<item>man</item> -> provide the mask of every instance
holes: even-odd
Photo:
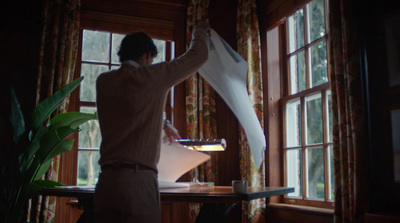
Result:
[[[98,115],[102,136],[102,142],[100,148],[100,163],[102,171],[95,191],[95,212],[96,222],[137,222],[155,223],[160,222],[161,215],[157,176],[157,165],[160,154],[160,137],[163,126],[163,112],[167,94],[171,87],[185,79],[198,70],[206,61],[208,57],[208,38],[210,30],[209,24],[205,22],[200,22],[193,31],[193,38],[189,50],[181,56],[169,62],[164,62],[152,65],[153,59],[157,55],[157,50],[151,38],[143,32],[128,34],[122,41],[118,54],[122,63],[120,69],[107,72],[100,75],[96,82]]]

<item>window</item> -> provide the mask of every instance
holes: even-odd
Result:
[[[327,42],[328,38],[327,15],[327,2],[323,0],[314,0],[297,11],[287,19],[285,26],[285,33],[286,39],[282,40],[287,43],[284,47],[283,60],[286,65],[287,80],[283,88],[285,93],[281,100],[283,115],[283,142],[284,176],[285,186],[294,187],[295,191],[284,198],[286,202],[299,204],[332,207],[332,202],[334,197],[333,190],[332,132],[331,97],[328,70],[328,55]]]
[[[117,54],[121,40],[123,39],[124,35],[105,31],[99,31],[84,29],[82,32],[81,50],[80,71],[80,75],[85,77],[80,86],[80,91],[79,98],[77,103],[81,112],[93,113],[96,112],[96,92],[95,85],[97,77],[104,72],[113,69],[118,69],[120,65]],[[101,135],[98,121],[94,120],[88,122],[81,126],[81,130],[78,136],[76,184],[80,186],[91,186],[97,183],[100,168],[98,164],[99,156],[99,149],[101,141]],[[154,40],[159,53],[152,63],[156,63],[167,60],[174,57],[173,42],[161,40]]]

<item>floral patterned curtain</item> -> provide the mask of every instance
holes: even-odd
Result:
[[[364,168],[366,160],[362,155],[367,153],[367,148],[363,144],[363,124],[362,122],[363,112],[362,108],[360,64],[358,50],[358,39],[356,35],[356,29],[354,15],[351,8],[355,8],[352,0],[343,0],[341,1],[329,1],[330,51],[330,69],[332,100],[333,122],[333,139],[335,188],[334,209],[334,216],[335,222],[357,222],[357,218],[365,209],[367,204],[364,200],[367,196],[368,184],[364,183],[366,179],[366,174]]]
[[[186,113],[187,133],[187,137],[191,139],[215,139],[217,136],[215,99],[215,92],[211,86],[197,73],[186,79]],[[193,30],[199,21],[208,20],[208,12],[209,0],[191,0],[189,2],[187,14],[187,37],[186,39],[187,47],[189,47]],[[198,179],[201,182],[212,182],[217,183],[217,154],[210,153],[212,159],[197,167]],[[190,204],[190,222],[194,222],[199,211],[199,204]],[[194,174],[194,171],[191,171],[191,178]]]
[[[40,53],[40,60],[37,79],[36,104],[54,93],[58,89],[72,81],[74,75],[77,53],[79,37],[80,5],[80,0],[43,0],[42,35]],[[46,197],[38,196],[37,203],[32,201],[28,215],[29,222],[53,222],[55,213],[56,201],[55,197]],[[58,180],[59,161],[59,157],[55,157],[49,170],[43,178],[56,181]],[[69,96],[61,105],[57,112],[60,113],[65,112],[68,108]],[[37,210],[32,214],[31,211]]]
[[[248,70],[247,83],[249,96],[261,125],[263,126],[263,93],[261,67],[260,42],[259,27],[257,11],[256,0],[239,0],[237,11],[237,46],[238,52],[248,63]],[[263,163],[259,169],[256,168],[253,157],[250,150],[246,136],[242,127],[239,125],[240,165],[241,176],[243,180],[247,180],[249,186],[265,186],[265,168]],[[265,222],[265,199],[259,199],[248,202],[243,202],[242,209],[242,222]]]

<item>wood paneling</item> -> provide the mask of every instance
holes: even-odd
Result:
[[[134,16],[128,15],[123,15],[100,12],[89,11],[83,10],[81,13],[81,26],[87,29],[91,29],[98,30],[96,29],[107,30],[112,32],[121,33],[129,33],[136,30],[143,30],[147,32],[152,38],[174,41],[174,34],[175,26],[174,21],[167,21],[158,19],[142,18]]]
[[[266,158],[266,182],[267,186],[282,186],[283,182],[282,175],[283,177],[282,156],[281,125],[282,119],[280,110],[281,86],[281,62],[279,38],[280,38],[279,29],[276,28],[263,34],[262,44],[264,46],[261,48],[267,52],[262,54],[266,56],[263,59],[265,65],[263,68],[266,75],[264,75],[264,87],[267,93],[264,97],[264,105],[265,109],[264,116],[267,141]],[[277,197],[271,197],[270,202],[278,202],[282,200],[282,196]]]
[[[183,0],[152,0],[148,1],[142,0],[82,0],[82,10],[87,10],[99,12],[105,12],[113,14],[122,15],[132,15],[143,18],[149,18],[165,20],[174,20],[180,17],[181,14],[186,15],[187,1]]]
[[[267,215],[268,219],[267,222],[276,223],[305,223],[303,222],[312,223],[333,223],[333,210],[320,208],[309,208],[302,206],[291,205],[277,204],[269,204],[267,207]]]
[[[366,213],[361,221],[361,222],[368,223],[399,223],[400,221],[400,214],[398,213]]]
[[[175,203],[169,202],[163,202],[161,206],[162,212],[162,223],[172,223],[189,222],[189,204],[187,203],[179,203],[173,202]]]
[[[260,4],[259,4],[262,11],[262,19],[266,21],[264,21],[266,25],[267,30],[270,30],[276,27],[282,23],[280,22],[286,19],[286,18],[292,14],[297,10],[301,8],[306,4],[312,0],[273,0],[271,1],[259,1]]]

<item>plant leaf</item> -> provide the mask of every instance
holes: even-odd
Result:
[[[10,121],[14,131],[13,136],[14,141],[17,145],[17,143],[22,135],[24,134],[25,130],[25,123],[23,115],[21,109],[19,101],[15,93],[14,89],[10,86],[11,105],[10,116]]]
[[[61,127],[52,130],[43,135],[40,140],[40,144],[41,144],[39,149],[36,153],[35,155],[35,159],[38,158],[44,161],[50,158],[47,157],[51,154],[51,151],[55,148],[65,139],[73,133],[80,131],[76,128],[77,129],[72,129],[68,127]]]
[[[34,180],[40,180],[40,179],[49,169],[51,165],[52,161],[51,159],[48,160],[39,164],[39,165],[38,169],[36,173],[36,177],[32,180],[36,181]]]
[[[29,198],[37,194],[40,190],[48,188],[52,188],[58,186],[64,186],[61,183],[49,180],[35,180],[35,181],[28,184],[26,193],[28,198]]]
[[[80,83],[83,79],[83,76],[79,78],[57,90],[54,94],[44,100],[35,107],[32,113],[32,131],[33,135],[35,135],[38,129],[46,120],[51,114],[62,102],[68,95],[74,91],[76,87],[78,87]]]
[[[82,124],[92,119],[97,119],[97,113],[92,114],[92,113],[71,112],[67,112],[69,113],[63,113],[59,114],[53,118],[50,122],[50,129],[58,128],[59,127],[68,126],[73,129],[78,127]]]
[[[37,180],[41,178],[48,170],[51,164],[53,158],[65,152],[66,152],[70,151],[74,142],[74,139],[65,139],[56,145],[54,148],[50,150],[48,155],[45,157],[44,161],[40,166],[39,164],[39,168],[36,174],[36,176],[34,180]]]
[[[20,167],[21,172],[22,172],[26,171],[29,167],[35,154],[40,147],[40,140],[43,135],[48,132],[48,128],[44,126],[40,126],[38,131],[34,138],[32,139],[30,144],[22,155],[19,157]]]

